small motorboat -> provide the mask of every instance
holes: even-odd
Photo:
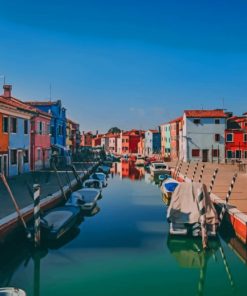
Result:
[[[17,288],[9,287],[5,287],[7,288],[0,288],[0,296],[25,296],[27,295],[25,291],[21,289]]]
[[[172,195],[176,188],[179,184],[180,183],[176,180],[172,178],[167,178],[167,179],[163,181],[160,188],[162,193],[162,198],[165,204],[169,205],[171,198]]]
[[[102,182],[100,180],[96,179],[89,179],[85,181],[84,181],[82,186],[84,187],[82,188],[95,188],[100,189],[101,192],[102,188]]]
[[[140,155],[138,155],[136,159],[135,164],[137,166],[144,166],[145,164],[145,158]]]
[[[159,181],[163,182],[165,180],[172,177],[171,176],[171,175],[166,174],[162,174],[158,176]]]
[[[83,210],[92,210],[96,205],[97,201],[99,198],[101,193],[100,190],[93,188],[82,188],[84,189],[80,189],[72,193],[66,205],[71,206],[75,206],[79,207]]]
[[[60,238],[61,237],[78,223],[81,211],[78,207],[71,205],[64,205],[66,206],[59,207],[51,210],[46,213],[41,219],[41,236],[48,240],[56,240]]]
[[[97,169],[98,172],[103,172],[105,174],[109,174],[110,172],[110,167],[106,165],[100,165]]]
[[[94,179],[98,180],[102,183],[102,187],[106,187],[107,185],[107,178],[105,174],[103,173],[95,172],[97,173],[92,173],[94,174],[90,175],[89,179]]]
[[[150,165],[150,172],[152,176],[163,174],[169,174],[170,176],[171,172],[171,171],[169,167],[166,163],[162,162],[152,162]]]

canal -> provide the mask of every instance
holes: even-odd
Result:
[[[90,295],[94,296],[155,295],[245,295],[247,288],[247,269],[246,264],[223,239],[215,240],[211,242],[209,250],[205,253],[201,251],[200,241],[194,241],[187,239],[176,239],[168,236],[168,225],[166,221],[166,208],[162,201],[159,187],[152,183],[149,175],[125,163],[122,167],[120,163],[114,165],[114,172],[109,178],[109,186],[103,190],[103,198],[98,201],[98,205],[92,216],[85,217],[79,227],[71,232],[65,239],[57,244],[46,247],[34,254],[25,244],[18,244],[13,249],[1,250],[0,259],[0,286],[15,286],[25,289],[28,296],[50,296],[55,295],[72,296]]]

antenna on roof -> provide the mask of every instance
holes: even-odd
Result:
[[[51,103],[52,90],[52,86],[50,82],[49,89],[49,93],[50,97],[49,98]]]

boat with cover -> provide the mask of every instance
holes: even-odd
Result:
[[[176,188],[179,184],[180,183],[176,180],[172,178],[167,178],[167,179],[163,181],[160,188],[162,193],[162,198],[165,204],[169,204],[172,195]]]
[[[169,167],[166,163],[162,162],[152,162],[150,165],[150,172],[152,176],[153,176],[161,174],[169,174],[170,176],[171,172],[171,171]]]
[[[27,295],[25,291],[21,289],[17,288],[10,287],[6,287],[4,288],[0,288],[0,296],[25,296]]]
[[[187,183],[183,182],[178,185],[172,195],[171,199],[170,204],[167,211],[167,219],[170,225],[170,229],[169,231],[171,235],[191,235],[196,237],[202,235],[205,227],[207,236],[216,236],[219,223],[218,215],[208,193],[207,188],[205,185],[199,182]],[[203,209],[205,221],[205,225],[203,225],[202,220],[202,216],[200,213],[201,204],[203,203]]]
[[[89,179],[95,179],[99,180],[102,184],[102,187],[106,187],[107,185],[107,178],[105,174],[103,173],[95,172],[97,173],[92,173],[94,174],[90,175]]]
[[[66,205],[71,206],[76,206],[83,210],[92,210],[96,205],[98,198],[99,200],[100,194],[100,190],[93,188],[82,188],[84,189],[80,189],[72,193],[69,199],[66,204]]]
[[[73,227],[78,223],[80,216],[81,211],[78,207],[70,205],[64,205],[66,206],[59,207],[48,211],[41,219],[41,236],[48,240],[55,240],[60,238],[61,237]]]

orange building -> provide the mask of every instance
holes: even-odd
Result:
[[[179,134],[181,127],[182,117],[179,117],[169,122],[170,126],[170,156],[171,160],[177,160],[179,157]]]

